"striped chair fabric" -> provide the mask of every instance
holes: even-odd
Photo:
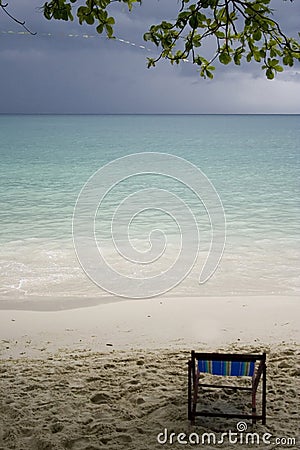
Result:
[[[202,360],[198,360],[198,371],[203,373],[207,373],[215,375],[230,376],[253,376],[255,368],[255,361],[247,362],[249,361],[238,362],[240,361],[220,361]]]

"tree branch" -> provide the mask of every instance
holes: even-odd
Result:
[[[0,1],[0,6],[5,14],[9,16],[12,20],[23,27],[28,33],[32,35],[36,35],[38,33],[34,32],[33,32],[26,27],[25,22],[26,21],[21,21],[16,18],[11,14],[7,11],[8,3],[4,4]]]

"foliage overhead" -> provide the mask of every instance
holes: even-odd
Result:
[[[282,31],[281,24],[273,19],[272,0],[178,0],[178,13],[174,20],[164,20],[160,23],[152,26],[144,35],[144,40],[153,42],[159,50],[158,58],[148,58],[148,67],[155,66],[160,59],[168,59],[173,65],[189,59],[200,68],[200,75],[204,77],[213,78],[214,62],[216,60],[225,65],[232,63],[239,66],[244,59],[248,62],[254,61],[260,64],[268,79],[273,79],[276,73],[283,71],[283,66],[292,67],[296,61],[300,61],[300,41],[289,37]],[[50,0],[43,5],[43,12],[46,19],[69,20],[74,20],[75,13],[80,24],[94,25],[98,33],[105,33],[109,38],[113,38],[114,17],[109,15],[109,8],[112,3],[126,4],[130,11],[134,4],[142,3],[142,0]],[[207,57],[207,46],[212,49],[209,57]],[[0,0],[0,7],[4,7],[3,2]]]

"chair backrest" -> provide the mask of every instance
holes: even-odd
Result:
[[[256,355],[252,354],[233,354],[211,353],[196,353],[192,350],[192,361],[197,361],[197,367],[199,372],[213,374],[213,375],[230,376],[253,376],[255,372],[255,364],[257,360],[265,361],[265,354]]]

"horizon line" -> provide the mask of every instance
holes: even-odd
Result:
[[[158,116],[156,115],[165,116],[209,116],[207,115],[216,116],[220,115],[225,116],[262,116],[295,116],[300,115],[300,112],[292,113],[68,113],[46,112],[34,112],[30,113],[18,112],[0,112],[0,116],[16,115],[29,116],[34,116],[38,115],[45,116],[104,116]]]

